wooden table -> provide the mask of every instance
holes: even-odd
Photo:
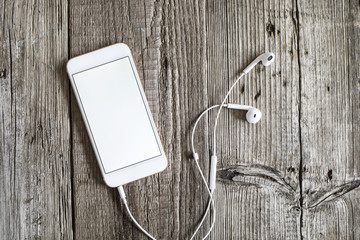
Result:
[[[116,190],[105,187],[66,74],[65,65],[69,58],[113,43],[124,42],[130,46],[156,123],[169,160],[169,167],[162,173],[125,186],[131,210],[140,223],[159,239],[188,239],[205,209],[207,196],[190,154],[190,130],[197,116],[207,107],[220,102],[229,87],[244,67],[265,50],[274,52],[277,60],[269,67],[258,66],[242,80],[231,95],[229,101],[258,107],[263,113],[263,119],[256,125],[246,123],[243,112],[223,111],[218,134],[219,167],[216,200],[216,225],[210,239],[360,239],[360,10],[359,1],[296,1],[243,1],[193,0],[181,1],[53,0],[49,1],[1,0],[0,6],[0,239],[145,239],[144,235],[130,222]],[[201,166],[209,173],[209,147],[215,115],[215,110],[201,124],[196,136],[196,146],[201,157]],[[200,234],[205,234],[210,224],[208,219]]]

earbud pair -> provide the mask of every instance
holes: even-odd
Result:
[[[260,120],[262,115],[259,110],[250,106],[227,103],[226,102],[229,95],[241,78],[248,73],[252,69],[260,62],[265,66],[269,66],[273,62],[275,58],[274,54],[270,52],[266,52],[258,57],[253,61],[244,69],[242,73],[232,85],[226,94],[221,104],[222,105],[215,105],[208,108],[200,114],[195,123],[192,131],[191,140],[192,151],[194,160],[206,187],[210,198],[207,209],[199,225],[193,234],[191,240],[195,236],[206,217],[208,213],[211,205],[213,208],[214,215],[215,213],[214,201],[213,196],[215,190],[216,182],[217,163],[216,146],[216,130],[217,124],[221,111],[223,107],[230,109],[245,110],[247,111],[246,118],[249,123],[256,123]],[[196,128],[201,118],[202,118],[209,110],[219,107],[219,111],[217,113],[214,125],[213,137],[212,154],[210,162],[209,184],[206,180],[198,162],[199,158],[199,154],[195,151],[194,142],[194,136]],[[215,218],[213,218],[211,226],[207,234],[204,239],[208,236],[213,228],[215,222]]]
[[[246,118],[249,123],[256,123],[260,120],[261,116],[261,112],[257,109],[249,106],[230,104],[225,103],[230,94],[243,76],[253,69],[257,64],[261,62],[265,66],[269,66],[273,62],[275,58],[274,54],[270,52],[267,52],[260,55],[245,68],[242,73],[231,86],[225,96],[219,109],[217,113],[214,125],[213,134],[213,140],[212,153],[210,167],[209,185],[209,189],[212,193],[215,189],[216,181],[217,157],[216,152],[216,134],[217,124],[222,108],[225,107],[234,109],[247,110]]]
[[[233,104],[224,104],[224,108],[225,107],[229,109],[246,110],[247,110],[246,117],[247,121],[250,123],[254,124],[258,122],[261,118],[262,114],[261,114],[260,110],[257,109],[250,106]],[[275,55],[274,54],[270,52],[266,52],[259,56],[246,67],[243,71],[244,75],[251,71],[260,61],[264,66],[269,66],[274,60],[275,59]]]

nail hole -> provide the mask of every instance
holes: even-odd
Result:
[[[273,25],[271,21],[269,21],[266,25],[266,30],[270,37],[271,36],[272,36],[273,33],[275,36],[275,28],[274,23]]]
[[[5,70],[0,70],[0,78],[6,78],[6,70],[4,69]]]
[[[330,169],[327,174],[329,180],[332,180],[333,176],[332,169]]]
[[[257,100],[261,94],[261,90],[259,90],[255,96],[254,99]]]
[[[243,93],[244,93],[245,89],[245,87],[243,83],[240,89],[240,92]]]
[[[288,167],[287,170],[289,172],[295,172],[295,168],[291,166],[292,167]]]

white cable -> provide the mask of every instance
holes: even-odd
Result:
[[[229,95],[235,86],[244,75],[247,73],[243,72],[241,74],[233,84],[228,91],[222,102],[218,111],[217,114],[215,121],[214,127],[213,138],[213,155],[216,156],[216,133],[217,123],[222,109],[225,104],[226,101]]]
[[[193,233],[190,239],[191,240],[194,238],[202,225],[204,221],[205,220],[208,213],[211,207],[213,207],[213,200],[214,199],[210,198],[208,203],[207,206],[206,211],[205,211],[201,220],[196,229]]]
[[[204,240],[208,237],[212,230],[214,226],[215,222],[215,218],[216,210],[214,204],[213,196],[213,192],[210,190],[205,177],[201,168],[198,161],[199,157],[195,150],[194,143],[194,137],[197,126],[202,117],[209,111],[215,108],[221,106],[219,105],[215,105],[208,108],[202,112],[195,122],[192,132],[191,138],[191,142],[193,157],[196,164],[198,170],[200,174],[210,198],[205,212],[201,220],[196,229],[192,235],[190,239],[191,240],[193,239],[199,230],[207,216],[211,206],[213,210],[213,215],[212,222],[211,226],[207,233],[203,239]]]
[[[128,206],[126,198],[126,195],[122,186],[119,186],[118,189],[120,196],[123,201],[125,207],[131,219],[140,230],[151,239],[154,240],[156,240],[155,237],[154,237],[144,229],[141,226],[136,220],[133,216]]]
[[[239,80],[247,73],[243,72],[229,89],[221,104],[222,105],[215,105],[208,108],[202,112],[195,122],[191,137],[191,142],[193,157],[195,161],[198,170],[200,174],[208,192],[210,197],[209,203],[201,221],[190,239],[191,240],[193,239],[198,231],[202,225],[205,219],[208,214],[210,207],[210,203],[211,203],[213,210],[213,214],[212,223],[210,228],[207,233],[203,239],[203,240],[207,238],[210,234],[214,226],[215,222],[216,213],[216,209],[214,205],[214,201],[212,196],[214,191],[214,189],[210,189],[205,178],[198,162],[199,157],[195,150],[194,143],[194,137],[195,131],[199,122],[204,115],[209,111],[217,107],[220,107],[217,114],[215,121],[214,127],[213,142],[213,155],[216,156],[216,132],[217,122],[221,112],[222,108],[227,105],[225,103],[229,95],[233,89],[239,81]]]
[[[201,220],[196,229],[192,235],[190,239],[191,240],[193,239],[199,230],[207,216],[211,206],[214,212],[214,202],[212,197],[212,193],[209,188],[205,178],[199,164],[197,160],[195,160],[196,165],[199,172],[205,185],[207,190],[209,194],[209,201],[205,212]],[[203,239],[205,239],[204,237]]]
[[[198,231],[202,225],[208,214],[210,207],[210,202],[213,210],[213,215],[212,222],[210,228],[207,233],[203,239],[204,240],[208,237],[212,230],[214,226],[216,217],[216,209],[214,205],[214,201],[213,197],[214,189],[212,192],[209,188],[205,178],[198,162],[199,161],[195,161],[199,172],[205,184],[209,194],[209,198],[210,197],[208,206],[204,214],[202,219],[197,228],[190,239],[191,240],[193,239]]]
[[[215,224],[216,214],[216,207],[215,209],[213,198],[212,200],[213,214],[212,219],[212,223],[210,228],[207,233],[204,237],[203,240],[205,240],[210,234],[213,229]]]
[[[199,122],[203,116],[204,115],[209,111],[212,109],[213,109],[220,106],[221,105],[216,105],[212,106],[203,111],[199,116],[196,121],[193,128],[191,140],[192,150],[193,154],[195,154],[196,153],[194,145],[194,137],[195,131]]]
[[[151,239],[154,240],[156,240],[155,237],[154,237],[143,228],[142,227],[136,220],[133,216],[128,206],[126,198],[126,195],[122,186],[119,186],[118,189],[120,196],[127,211],[129,216],[131,219],[140,230]],[[213,201],[211,193],[210,192],[210,197],[208,205],[205,213],[199,225],[196,230],[193,234],[191,238],[192,239],[193,239],[201,226],[210,208],[211,205],[213,209],[213,219],[212,224],[209,230],[206,235],[203,239],[204,240],[207,238],[213,228],[215,221],[215,214],[214,201]],[[200,173],[201,172],[202,177],[204,177],[202,172],[200,168],[199,169]]]
[[[191,237],[190,240],[194,238],[205,220],[210,210],[212,207],[213,211],[212,222],[210,228],[203,239],[204,240],[209,236],[214,226],[215,222],[216,214],[216,210],[214,205],[213,194],[214,190],[210,190],[205,177],[201,168],[198,161],[199,157],[195,150],[194,139],[195,131],[199,122],[204,115],[209,111],[217,107],[220,107],[219,112],[218,110],[217,118],[222,107],[226,106],[225,102],[229,94],[229,92],[221,105],[215,105],[208,108],[202,112],[195,122],[194,127],[192,132],[191,141],[193,156],[198,170],[200,174],[207,191],[209,195],[209,201],[205,212],[198,226]],[[127,211],[129,216],[136,226],[146,235],[153,240],[157,240],[153,236],[144,229],[136,220],[132,214],[127,203],[126,195],[122,186],[118,186],[118,190],[121,198]],[[230,92],[237,82],[243,76],[240,76],[233,85],[229,91]]]

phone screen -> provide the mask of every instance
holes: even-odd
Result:
[[[161,155],[159,144],[155,135],[155,130],[150,122],[151,117],[145,106],[146,99],[144,99],[140,91],[141,86],[137,82],[129,57],[126,57],[80,72],[73,74],[75,88],[80,98],[80,103],[85,113],[85,121],[87,121],[91,134],[95,144],[95,150],[98,154],[105,173],[109,173],[120,169]]]

